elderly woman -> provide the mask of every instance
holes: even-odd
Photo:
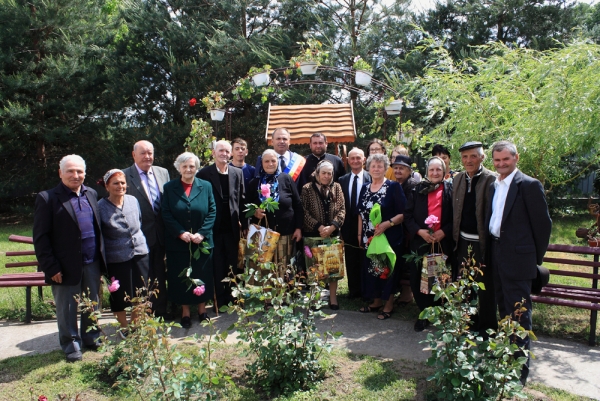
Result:
[[[301,232],[303,217],[302,203],[295,184],[290,175],[281,171],[277,153],[273,149],[268,149],[262,153],[262,163],[259,169],[258,176],[253,178],[246,189],[246,201],[258,205],[262,202],[261,195],[261,185],[270,185],[270,196],[273,200],[278,202],[278,209],[273,212],[257,209],[252,219],[253,224],[265,218],[269,228],[280,233],[280,237],[275,255],[274,262],[287,266],[293,254],[293,245],[303,237]]]
[[[446,165],[441,158],[434,156],[427,163],[427,175],[413,190],[412,196],[409,197],[405,218],[405,226],[409,234],[411,250],[421,255],[429,253],[431,248],[430,244],[439,243],[444,254],[448,256],[448,260],[452,260],[451,253],[453,248],[452,237],[453,212],[452,207],[452,183],[443,180],[446,175]],[[434,295],[424,294],[420,291],[421,270],[421,261],[411,263],[410,279],[412,291],[418,306],[421,311],[434,304]],[[415,331],[422,331],[428,326],[428,320],[418,319],[414,327]],[[433,215],[437,217],[438,222],[431,228],[424,222],[428,217]]]
[[[345,203],[341,186],[337,183],[333,181],[333,176],[334,168],[332,163],[326,160],[323,160],[318,163],[315,171],[311,176],[311,181],[303,186],[302,191],[302,202],[304,213],[303,237],[313,237],[328,238],[337,236],[345,218]],[[329,304],[330,309],[335,310],[339,309],[337,298],[337,284],[339,278],[328,278],[329,288],[330,293]]]
[[[169,289],[168,294],[169,300],[173,303],[182,305],[182,313],[181,326],[186,329],[191,327],[190,304],[198,304],[198,311],[199,321],[209,320],[205,306],[206,301],[213,297],[214,289],[212,254],[213,241],[212,236],[212,230],[215,222],[216,210],[211,183],[194,177],[200,166],[200,162],[197,156],[189,152],[185,152],[178,156],[174,165],[181,175],[181,179],[174,179],[164,185],[164,191],[161,204],[162,216],[165,226],[165,238],[166,258],[168,270],[167,280]],[[204,288],[193,285],[188,289],[190,282],[184,277],[180,277],[181,272],[192,266],[190,278],[199,279],[204,283]],[[208,254],[200,252],[198,260],[191,255],[200,247],[206,247],[210,249]]]
[[[110,300],[111,310],[114,314],[121,327],[118,333],[124,340],[128,333],[128,323],[125,310],[132,303],[125,297],[136,297],[136,289],[141,289],[148,286],[149,262],[149,250],[144,236],[141,230],[141,213],[139,204],[136,198],[126,194],[127,185],[124,173],[118,169],[112,169],[106,173],[100,183],[104,183],[109,197],[101,199],[98,203],[102,234],[104,240],[107,263],[108,277],[119,281],[119,288],[110,294]],[[132,322],[137,318],[135,311],[131,316]]]
[[[371,237],[385,235],[396,256],[396,264],[400,265],[398,259],[402,257],[400,253],[403,237],[402,223],[406,200],[401,185],[397,182],[385,179],[385,173],[389,166],[389,160],[386,154],[372,154],[367,160],[367,166],[373,182],[363,185],[358,203],[359,220],[358,225],[358,233],[359,241],[364,248],[368,249]],[[390,318],[393,311],[394,295],[396,291],[396,268],[392,274],[384,275],[376,267],[372,259],[366,258],[362,273],[363,297],[372,300],[370,304],[360,309],[361,313],[375,312],[380,311],[377,319],[384,320]],[[376,203],[380,205],[382,219],[380,224],[376,225],[370,220],[370,211]]]

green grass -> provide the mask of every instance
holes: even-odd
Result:
[[[232,377],[234,384],[226,384],[216,388],[220,399],[235,401],[256,401],[263,400],[286,401],[311,401],[315,400],[344,401],[414,400],[421,401],[431,399],[432,387],[425,379],[432,371],[422,363],[402,360],[390,360],[358,355],[339,349],[323,357],[322,364],[326,371],[325,378],[308,389],[284,396],[271,397],[259,389],[248,385],[243,365],[250,359],[239,356],[245,347],[241,345],[217,344],[214,348],[213,358],[217,370]],[[30,393],[35,399],[42,394],[51,399],[74,399],[78,394],[81,400],[142,400],[138,396],[121,394],[118,388],[110,388],[110,384],[101,376],[98,364],[103,355],[90,352],[85,353],[82,363],[67,364],[61,352],[55,351],[47,354],[9,358],[0,362],[0,400],[30,400]],[[562,401],[589,400],[584,397],[578,396],[537,383],[531,383],[526,390],[528,400],[549,400]],[[185,345],[183,352],[188,353],[194,352],[194,346]]]

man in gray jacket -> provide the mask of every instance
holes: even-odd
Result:
[[[485,224],[490,184],[495,181],[496,174],[483,167],[482,163],[486,159],[482,143],[473,141],[463,144],[459,149],[462,164],[465,170],[454,177],[453,184],[453,234],[457,259],[455,277],[461,275],[462,264],[466,262],[469,247],[471,247],[472,255],[476,262],[476,266],[482,265],[483,277],[475,278],[485,284],[485,290],[480,291],[478,295],[479,303],[479,315],[472,317],[474,322],[473,329],[479,331],[483,334],[488,328],[497,329],[497,322],[495,308],[496,308],[491,270],[486,268],[484,260],[486,249],[487,228]]]

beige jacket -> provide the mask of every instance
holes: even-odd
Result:
[[[486,238],[488,230],[485,226],[485,222],[489,198],[489,186],[495,181],[497,174],[483,167],[482,173],[475,187],[476,195],[476,214],[480,248],[482,260],[485,256],[485,252]],[[465,177],[467,173],[463,171],[456,175],[453,180],[453,236],[456,250],[460,234],[460,226],[467,184]]]

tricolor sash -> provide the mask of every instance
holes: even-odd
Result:
[[[290,161],[286,167],[283,172],[289,174],[294,181],[296,181],[300,174],[306,162],[305,158],[296,153],[292,153],[292,156]]]

